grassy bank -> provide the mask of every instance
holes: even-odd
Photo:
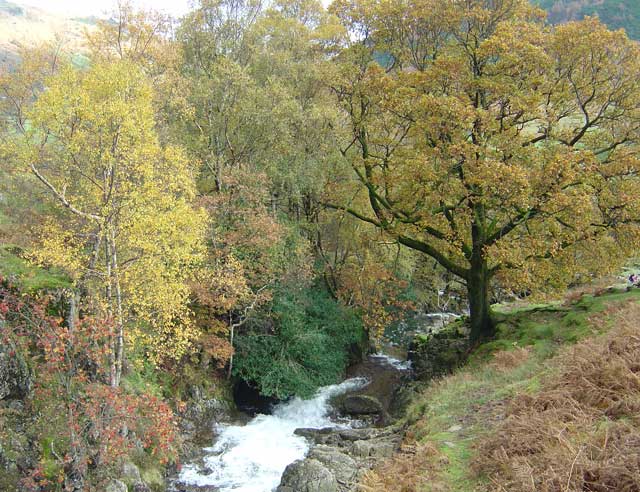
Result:
[[[367,477],[363,490],[391,491],[575,491],[636,490],[640,483],[639,469],[640,435],[638,428],[640,401],[640,383],[638,360],[640,340],[640,289],[580,297],[561,303],[507,310],[498,313],[499,326],[496,340],[479,347],[464,367],[451,376],[435,381],[420,391],[406,417],[408,430],[402,452]]]

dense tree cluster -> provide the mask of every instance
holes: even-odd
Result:
[[[355,345],[380,342],[387,327],[409,310],[446,305],[443,296],[462,294],[468,302],[472,338],[492,336],[491,302],[501,293],[528,295],[553,291],[619,269],[639,247],[640,48],[621,31],[611,32],[594,17],[552,28],[541,11],[524,0],[337,0],[326,10],[318,0],[277,0],[266,6],[258,0],[202,0],[179,22],[123,3],[113,17],[87,32],[86,52],[80,58],[56,45],[23,49],[20,66],[0,74],[1,99],[0,242],[13,244],[29,262],[64,273],[71,282],[70,310],[62,325],[72,333],[94,318],[112,327],[93,342],[104,352],[94,377],[116,392],[127,373],[147,366],[170,369],[189,363],[242,378],[277,397],[306,394],[340,376]]]

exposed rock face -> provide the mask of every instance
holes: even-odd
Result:
[[[448,326],[442,330],[426,334],[420,334],[415,337],[410,347],[409,355],[415,375],[419,380],[427,381],[435,377],[447,374],[460,365],[466,358],[470,345],[469,333],[466,327],[459,322]]]
[[[281,483],[276,492],[336,492],[338,489],[338,483],[335,477],[324,464],[313,458],[309,457],[305,459],[297,461],[286,467]]]
[[[20,399],[25,397],[30,391],[32,384],[32,374],[24,358],[11,343],[0,345],[0,400],[7,399]]]
[[[373,467],[380,459],[390,457],[398,449],[401,439],[401,432],[396,426],[380,429],[369,428],[361,429],[298,429],[295,433],[308,439],[315,445],[305,459],[296,461],[288,466],[283,475],[281,483],[276,492],[356,492],[359,480],[365,472]]]
[[[344,412],[351,415],[384,414],[384,410],[380,401],[375,397],[369,395],[359,394],[350,395],[345,398],[342,403],[342,407]]]
[[[211,442],[214,423],[223,421],[228,419],[233,410],[231,403],[217,398],[209,397],[203,389],[199,386],[193,386],[190,390],[190,399],[185,410],[180,416],[180,427],[183,440],[183,447],[182,460],[190,460],[199,455],[203,446],[207,446]]]

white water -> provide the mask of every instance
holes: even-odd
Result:
[[[396,369],[400,371],[409,371],[412,367],[410,360],[405,360],[403,361],[385,354],[383,353],[377,353],[369,356],[370,360],[391,366]]]
[[[296,428],[322,428],[331,426],[338,427],[329,417],[330,408],[329,401],[331,397],[366,385],[367,381],[361,377],[347,380],[340,384],[321,388],[314,398],[307,400],[296,398],[288,402],[277,405],[272,415],[258,415],[246,425],[220,425],[216,427],[217,440],[214,446],[205,450],[208,454],[204,460],[206,471],[194,465],[186,465],[180,474],[179,482],[190,485],[219,487],[220,492],[271,492],[279,485],[281,477],[287,465],[305,456],[310,448],[304,437],[293,435]]]

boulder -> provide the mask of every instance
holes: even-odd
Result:
[[[275,492],[338,492],[338,484],[336,478],[321,462],[316,459],[311,458],[309,459],[299,460],[287,466],[282,477],[281,482]]]
[[[322,445],[318,445],[309,453],[308,458],[315,459],[324,465],[335,477],[340,484],[351,483],[355,480],[358,468],[358,465],[354,459],[334,447]]]
[[[179,484],[179,483],[174,485],[174,488],[170,489],[171,491],[176,492],[219,492],[219,488],[215,486],[201,485],[195,485]]]
[[[20,399],[25,397],[31,389],[32,383],[32,375],[27,362],[12,343],[9,343],[0,345],[0,400],[7,399]]]
[[[412,342],[409,351],[409,359],[412,364],[416,377],[422,381],[428,381],[436,377],[448,374],[465,361],[470,347],[470,340],[468,327],[460,323],[453,323],[441,331],[428,334],[418,334]]]
[[[342,407],[344,412],[351,415],[369,415],[373,414],[380,415],[384,414],[384,410],[382,405],[376,397],[362,394],[353,394],[355,395],[350,395],[345,398],[342,403]]]

